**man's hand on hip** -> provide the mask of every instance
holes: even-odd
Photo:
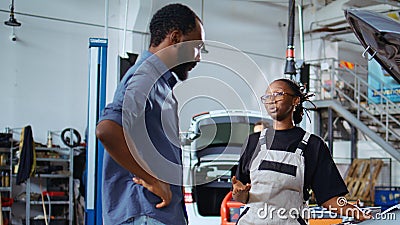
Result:
[[[154,194],[161,198],[162,202],[158,203],[155,208],[162,208],[168,206],[171,201],[172,197],[172,193],[170,189],[170,185],[162,181],[158,180],[154,177],[154,182],[151,183],[153,184],[148,183],[142,179],[138,177],[136,177],[132,180],[136,183],[143,186],[144,187]]]

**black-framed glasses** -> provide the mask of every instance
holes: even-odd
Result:
[[[296,95],[284,92],[274,92],[270,94],[266,94],[262,96],[261,95],[261,99],[262,103],[268,103],[275,100],[276,102],[276,100],[280,100],[284,99],[285,94],[286,95],[290,96],[295,97]]]

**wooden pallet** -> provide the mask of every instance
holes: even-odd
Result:
[[[374,198],[374,193],[373,189],[376,183],[376,181],[383,166],[383,161],[380,159],[355,159],[350,166],[347,174],[345,180],[349,193],[346,197],[349,200],[355,200],[359,199],[362,201],[373,202]]]

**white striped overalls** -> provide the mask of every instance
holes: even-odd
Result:
[[[307,144],[310,135],[307,131],[302,140],[294,152],[279,150],[267,149],[266,142],[266,133],[267,129],[264,129],[260,136],[261,148],[257,155],[253,157],[250,168],[251,188],[249,194],[249,200],[237,223],[239,225],[264,225],[268,224],[279,225],[293,225],[306,224],[303,218],[303,209],[308,207],[304,200],[303,194],[305,165],[303,153]]]

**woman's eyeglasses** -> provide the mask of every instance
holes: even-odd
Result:
[[[261,99],[262,103],[270,103],[270,102],[275,100],[275,101],[284,99],[285,94],[286,95],[290,96],[295,97],[296,95],[284,92],[273,92],[275,93],[268,94],[261,96]]]

